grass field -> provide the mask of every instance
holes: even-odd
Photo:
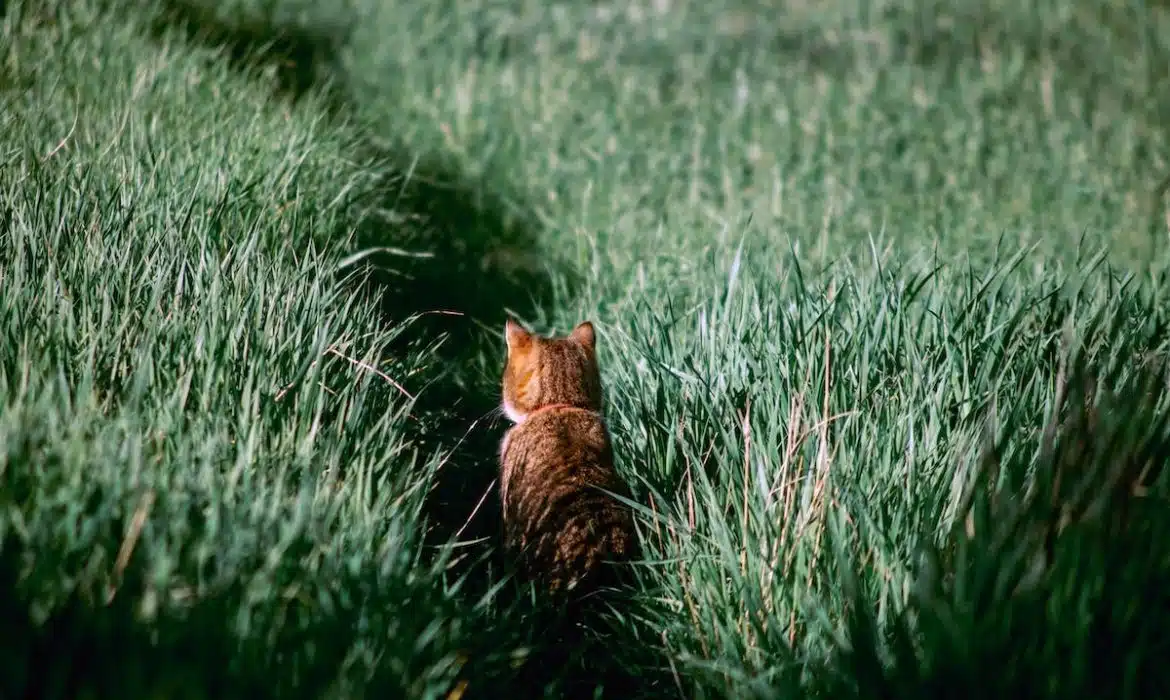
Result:
[[[1170,262],[1170,9],[1137,0],[599,2],[340,0],[0,0],[0,586],[2,697],[518,698],[596,685],[615,698],[1153,697],[1170,686],[1170,549],[1161,482],[1121,532],[1075,517],[1043,559],[1050,493],[1075,460],[1091,498],[1129,453],[1164,462],[1170,454],[1162,363],[1170,349],[1164,273]],[[591,318],[598,328],[607,412],[622,474],[633,484],[646,553],[634,598],[591,624],[566,659],[541,604],[507,581],[493,547],[498,387],[507,312],[545,333]],[[1081,378],[1092,374],[1109,390],[1094,432],[1078,424]]]

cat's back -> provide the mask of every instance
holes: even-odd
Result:
[[[512,427],[508,434],[503,457],[506,462],[518,462],[551,469],[572,466],[601,469],[607,467],[612,468],[612,451],[607,427],[603,418],[592,411],[569,408],[561,408],[537,413],[521,424]]]
[[[625,493],[625,485],[615,470],[609,434],[603,418],[593,412],[574,409],[559,409],[538,414],[510,430],[503,445],[503,487],[515,499],[537,499],[545,501],[556,501],[568,496],[597,487]]]
[[[586,320],[564,337],[536,337],[509,318],[505,326],[507,356],[502,381],[502,411],[514,423],[501,444],[500,492],[503,509],[504,542],[529,574],[547,581],[550,589],[565,589],[604,576],[608,562],[629,558],[637,549],[632,513],[618,497],[629,498],[628,487],[615,470],[609,433],[602,413],[602,390],[593,325]]]
[[[509,546],[526,551],[532,564],[553,580],[555,587],[563,587],[595,574],[605,562],[633,557],[637,545],[631,512],[614,495],[629,497],[629,489],[614,467],[612,447],[604,419],[592,411],[561,409],[535,415],[510,431],[504,447],[502,488]]]

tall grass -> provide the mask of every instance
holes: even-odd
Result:
[[[62,697],[556,697],[601,686],[607,697],[904,697],[1011,693],[1050,698],[1147,696],[1167,681],[1161,664],[1168,555],[1158,536],[1166,490],[1158,481],[1113,529],[1111,486],[1122,466],[1167,458],[1165,270],[1167,13],[1138,3],[886,3],[463,3],[62,0],[0,5],[0,581],[5,619],[4,694]],[[498,377],[505,312],[551,332],[590,317],[598,326],[607,416],[647,550],[633,599],[572,634],[508,577],[494,550]],[[1102,393],[1076,393],[1092,377]]]

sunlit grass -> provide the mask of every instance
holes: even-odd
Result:
[[[1046,566],[1035,565],[1051,512],[1027,499],[1060,463],[1045,447],[1044,426],[1077,409],[1057,404],[1087,371],[1118,392],[1121,419],[1108,419],[1091,465],[1121,463],[1129,444],[1164,448],[1164,377],[1144,404],[1146,370],[1165,361],[1166,138],[1167,17],[1162,10],[1114,3],[978,2],[962,13],[943,3],[609,3],[175,2],[66,1],[6,4],[0,31],[0,515],[2,610],[16,621],[3,655],[13,692],[130,697],[504,697],[560,677],[642,697],[907,697],[1000,691],[1037,697],[1138,696],[1164,675],[1156,652],[1162,617],[1142,607],[1167,581],[1154,504],[1141,524],[1103,546],[1091,524],[1073,524]],[[584,638],[583,668],[548,660],[556,637],[490,557],[501,332],[506,310],[547,332],[594,320],[619,468],[633,486],[646,553],[634,598]],[[977,468],[992,445],[1002,468],[991,478]],[[1002,500],[1028,504],[1008,518]]]

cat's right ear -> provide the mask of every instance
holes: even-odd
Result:
[[[575,327],[568,337],[591,351],[595,351],[596,342],[593,324],[589,321],[583,321]]]
[[[510,353],[527,348],[531,342],[531,335],[518,323],[510,317],[506,319],[505,328],[505,338],[508,350]]]

